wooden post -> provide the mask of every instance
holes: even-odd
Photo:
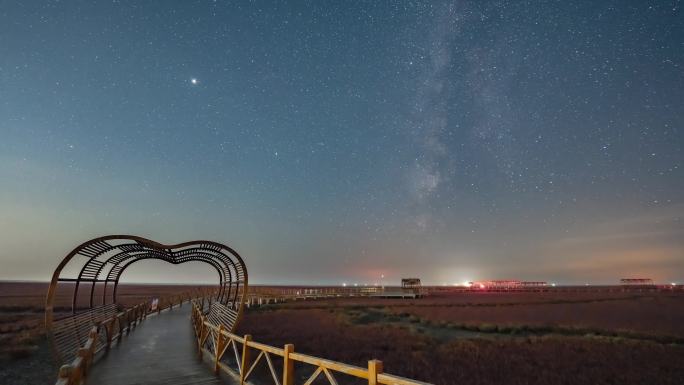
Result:
[[[82,366],[82,373],[85,374],[88,372],[88,368],[90,364],[89,353],[88,349],[84,348],[79,348],[77,352],[77,355],[82,358],[83,365]]]
[[[215,348],[214,356],[215,360],[214,365],[214,373],[217,374],[219,373],[219,363],[220,355],[222,351],[224,346],[222,337],[223,325],[219,324],[217,336],[216,340],[214,344]]]
[[[368,360],[368,385],[378,385],[377,375],[383,373],[383,366],[382,361],[376,360]]]
[[[127,312],[126,310],[126,315],[127,331],[127,335],[130,334],[131,328],[131,319],[130,315],[131,311],[129,309]]]
[[[66,365],[62,365],[59,370],[58,378],[61,380],[67,380],[62,382],[64,383],[69,384],[72,384],[73,367],[71,365],[67,364]]]
[[[283,365],[283,381],[282,385],[294,385],[294,362],[289,355],[294,352],[294,344],[287,344],[284,346]]]
[[[208,327],[204,325],[204,323],[202,319],[200,319],[199,335],[198,340],[198,352],[200,359],[203,355],[202,348],[202,346],[205,340],[204,337],[205,333],[205,329],[208,329]]]
[[[244,340],[241,360],[240,373],[240,385],[244,385],[246,379],[245,377],[246,373],[249,368],[249,351],[248,342],[250,342],[252,338],[251,335],[245,335]]]
[[[99,338],[99,333],[97,329],[90,330],[89,337],[92,338],[93,342],[91,346],[91,356],[94,356],[94,354],[97,349],[97,345]]]
[[[105,322],[104,324],[106,335],[107,351],[111,346],[113,329],[113,325],[114,319],[110,319],[106,321]]]
[[[118,340],[120,342],[122,338],[123,334],[124,327],[122,323],[122,319],[123,315],[122,314],[118,314],[117,316],[119,333]]]

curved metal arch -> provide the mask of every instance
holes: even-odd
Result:
[[[141,237],[129,235],[109,235],[84,242],[71,251],[60,263],[54,271],[47,295],[45,316],[47,333],[58,359],[63,362],[74,353],[68,351],[75,339],[80,340],[85,338],[80,331],[85,322],[88,327],[105,319],[116,309],[117,299],[117,290],[120,278],[129,266],[141,260],[152,259],[162,260],[174,264],[180,264],[191,261],[204,262],[216,269],[219,277],[218,294],[209,312],[217,320],[224,324],[227,330],[234,330],[241,317],[247,293],[248,282],[247,269],[241,256],[233,249],[220,243],[204,240],[193,241],[172,245],[166,245]],[[55,321],[54,314],[57,290],[60,284],[73,285],[71,299],[71,315]],[[101,303],[95,304],[95,295],[97,283],[102,284]],[[82,294],[89,294],[88,305],[79,305],[79,289]],[[107,289],[110,283],[114,285],[110,298]],[[67,267],[74,272],[70,275]]]
[[[157,257],[146,255],[148,256],[143,256],[136,259],[128,262],[123,266],[118,275],[115,279],[115,283],[112,295],[113,298],[116,298],[117,294],[117,289],[120,278],[128,267],[141,260],[158,259]],[[218,264],[212,260],[207,258],[198,257],[192,261],[199,261],[204,262],[214,267],[217,271],[219,278],[220,283],[225,281],[223,274],[223,272]],[[91,291],[91,296],[93,294]]]

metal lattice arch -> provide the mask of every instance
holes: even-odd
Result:
[[[127,235],[111,235],[93,239],[78,246],[65,257],[55,270],[48,291],[46,302],[46,329],[59,362],[66,362],[74,356],[76,349],[84,343],[88,336],[88,329],[117,313],[117,290],[121,276],[135,262],[152,259],[178,264],[194,261],[204,262],[212,266],[218,274],[218,285],[214,299],[208,312],[213,322],[224,325],[227,330],[234,330],[241,315],[247,292],[248,282],[247,269],[240,255],[228,246],[215,242],[202,240],[170,245],[165,245],[142,237]],[[69,296],[70,304],[65,303]]]

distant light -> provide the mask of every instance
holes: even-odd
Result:
[[[483,288],[484,290],[485,286],[484,284],[480,284],[479,286],[482,290]]]
[[[191,78],[190,80],[191,84],[196,85],[198,84],[198,79],[196,78]]]
[[[472,282],[468,281],[464,281],[462,284],[462,286],[466,287],[470,287],[472,286]]]
[[[347,285],[347,283],[345,282],[341,285],[344,287],[348,286]]]
[[[556,286],[556,283],[551,283],[551,286],[554,287]]]
[[[672,281],[671,286],[676,286],[677,284],[673,282]]]
[[[354,287],[357,287],[359,285],[356,283],[354,283]]]

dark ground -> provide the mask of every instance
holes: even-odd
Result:
[[[615,384],[624,385],[647,384],[684,384],[684,295],[661,293],[518,293],[452,293],[415,300],[351,299],[301,301],[247,310],[237,333],[251,333],[256,341],[278,346],[293,342],[296,351],[361,366],[373,358],[382,359],[387,372],[438,384],[479,384],[483,385],[518,384]],[[54,384],[57,372],[43,332],[43,302],[47,286],[43,284],[0,283],[0,384]],[[133,304],[150,295],[156,296],[187,291],[189,287],[136,285],[122,289],[122,298]]]

